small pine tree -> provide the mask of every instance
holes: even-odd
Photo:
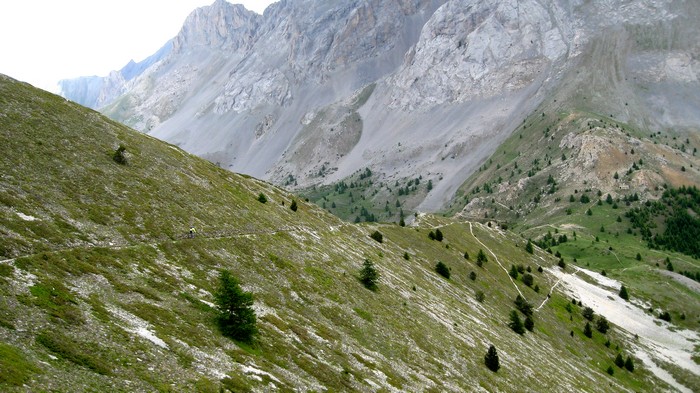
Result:
[[[267,202],[267,199],[265,195],[261,192],[258,197],[257,199],[260,203],[264,203],[263,204]]]
[[[526,286],[530,287],[532,286],[534,282],[534,278],[531,274],[527,273],[522,276],[522,281]]]
[[[525,333],[525,329],[521,320],[516,310],[512,310],[510,314],[510,321],[508,325],[512,330],[518,334],[522,335]]]
[[[439,241],[440,243],[443,239],[443,233],[439,230],[441,229],[436,229],[435,234],[435,240]]]
[[[256,318],[255,312],[252,307],[253,303],[253,297],[251,293],[243,291],[235,277],[228,270],[222,270],[219,279],[219,285],[214,294],[214,301],[218,311],[217,320],[219,329],[224,336],[244,342],[251,342],[257,333]]]
[[[485,356],[485,363],[486,365],[491,371],[496,372],[500,369],[499,358],[497,352],[497,351],[494,345],[490,345],[490,346],[486,355]]]
[[[534,328],[534,322],[530,315],[527,315],[524,321],[524,326],[527,330],[532,332]]]
[[[362,269],[360,270],[360,274],[359,279],[366,288],[376,292],[377,289],[377,285],[379,277],[379,274],[373,264],[369,259],[365,259]]]
[[[596,329],[603,334],[606,334],[610,327],[609,323],[605,317],[601,315],[602,316],[599,316],[596,322]]]
[[[582,316],[588,320],[591,321],[593,321],[595,315],[593,309],[589,307],[585,307],[582,311]]]
[[[483,302],[485,299],[485,295],[483,291],[479,290],[480,291],[476,291],[475,295],[475,299],[480,303],[484,303]]]
[[[592,338],[592,329],[589,322],[587,322],[584,328],[583,332],[586,337],[591,338]]]
[[[410,256],[409,256],[408,252],[404,252],[403,258],[406,260],[410,260]]]
[[[534,252],[533,244],[532,243],[530,239],[529,238],[525,247],[526,252],[533,254]]]
[[[617,367],[622,368],[624,367],[625,362],[621,354],[619,353],[618,353],[616,358],[615,358],[614,362]]]
[[[474,271],[470,272],[469,277],[472,281],[475,281],[477,277],[477,275]]]
[[[464,253],[464,258],[467,260],[471,259],[470,258],[469,254],[466,250]]]
[[[636,258],[637,261],[641,261],[642,259],[642,257],[640,253],[637,253]]]
[[[128,161],[126,155],[126,147],[120,144],[119,146],[114,153],[112,159],[117,163],[121,165],[127,165]]]
[[[559,263],[558,261],[558,265],[561,269],[565,269],[566,268],[566,264],[563,258],[560,258]]]
[[[477,255],[477,264],[480,266],[482,266],[482,264],[487,262],[488,260],[486,255],[482,249],[480,249]]]
[[[543,273],[543,269],[542,266],[538,266],[537,272],[538,271],[539,273]]]
[[[635,371],[634,370],[634,364],[632,359],[629,355],[626,360],[624,365],[627,370],[631,372]]]
[[[436,235],[435,234],[433,231],[430,231],[428,235],[428,236],[430,240],[434,240],[436,239]]]
[[[608,374],[612,376],[613,374],[614,376],[614,370],[612,366],[609,366],[607,370],[606,370]]]
[[[509,274],[513,279],[517,279],[518,277],[518,271],[515,265],[512,265],[511,268],[510,272],[509,270]]]
[[[443,262],[439,261],[436,265],[435,267],[435,271],[439,274],[447,279],[451,278],[450,277],[450,271],[448,267]]]
[[[298,208],[297,204],[295,200],[292,200],[292,202],[290,206],[290,209],[295,212],[296,212]]]
[[[619,295],[622,299],[627,300],[629,300],[629,295],[627,290],[625,286],[623,284],[619,292]]]
[[[532,305],[524,298],[519,294],[518,294],[514,302],[516,306],[517,309],[525,315],[527,316],[531,316],[533,312]]]
[[[383,243],[383,235],[378,231],[374,231],[370,236],[371,238],[380,243]]]

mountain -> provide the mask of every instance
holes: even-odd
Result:
[[[120,70],[111,72],[107,77],[91,76],[63,80],[59,81],[60,94],[84,106],[92,108],[97,108],[111,102],[126,92],[130,89],[129,84],[133,79],[140,75],[147,69],[162,59],[169,54],[172,48],[172,42],[168,42],[162,48],[152,55],[142,61],[137,63],[132,60]]]
[[[529,391],[657,391],[675,388],[698,390],[697,365],[691,358],[697,338],[698,294],[680,282],[649,283],[647,289],[672,291],[676,296],[661,305],[685,310],[689,317],[686,321],[658,322],[644,310],[647,296],[631,290],[631,303],[615,299],[619,282],[584,269],[556,266],[557,259],[538,247],[527,253],[524,238],[491,225],[420,214],[412,227],[376,223],[348,224],[311,203],[297,199],[297,211],[290,208],[294,196],[268,183],[221,169],[179,148],[133,130],[67,100],[0,75],[1,200],[0,239],[0,388],[4,391],[271,391],[323,390],[336,391],[512,391],[514,387]],[[220,270],[230,270],[253,296],[259,334],[253,343],[236,342],[222,336],[215,324],[214,294]],[[519,335],[508,326],[510,312],[519,315],[514,301],[520,294],[533,307],[534,331]],[[611,321],[611,331],[585,336],[583,309],[588,306]],[[380,275],[377,292],[364,288],[357,277],[365,260],[373,261]],[[500,357],[500,370],[494,373],[485,366],[484,357],[492,344]],[[634,372],[613,366],[617,353],[634,362]],[[438,261],[448,267],[449,279],[435,273]],[[191,225],[199,229],[196,239],[185,236]],[[529,274],[534,282],[527,286],[524,276]],[[479,267],[480,250],[487,258]]]
[[[352,175],[369,167],[378,179],[365,196],[374,202],[375,214],[397,198],[378,185],[403,184],[419,176],[434,187],[413,194],[404,204],[405,211],[436,211],[444,208],[467,179],[529,117],[542,112],[542,104],[555,111],[584,111],[613,118],[647,134],[658,131],[685,134],[696,133],[700,124],[697,54],[698,10],[693,1],[661,0],[588,2],[564,1],[543,3],[532,0],[400,0],[340,1],[290,0],[274,3],[261,16],[221,0],[192,12],[173,43],[173,51],[143,72],[122,92],[114,92],[101,111],[111,117],[234,171],[247,173],[299,191],[350,180]],[[557,96],[555,105],[545,99]]]

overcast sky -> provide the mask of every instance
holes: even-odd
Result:
[[[111,71],[120,69],[132,59],[138,62],[153,54],[178,33],[188,15],[196,8],[213,4],[214,0],[3,0],[0,6],[0,73],[30,83],[39,88],[56,92],[58,80],[92,75],[105,76]],[[242,4],[248,9],[262,14],[267,5],[278,0],[227,0],[232,3]]]

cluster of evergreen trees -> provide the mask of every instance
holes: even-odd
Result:
[[[641,207],[631,209],[624,215],[630,220],[632,227],[638,229],[643,238],[651,248],[674,250],[700,259],[700,219],[698,215],[700,211],[700,192],[696,186],[687,187],[683,186],[677,189],[667,189],[659,201],[648,201]],[[660,219],[664,222],[663,233],[657,224]]]
[[[544,236],[539,239],[534,241],[534,244],[543,249],[549,249],[560,244],[565,243],[569,240],[566,234],[562,234],[558,236],[553,236],[550,230]]]

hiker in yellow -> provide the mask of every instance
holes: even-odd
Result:
[[[189,238],[194,238],[196,234],[196,230],[194,226],[191,226],[189,232]]]

